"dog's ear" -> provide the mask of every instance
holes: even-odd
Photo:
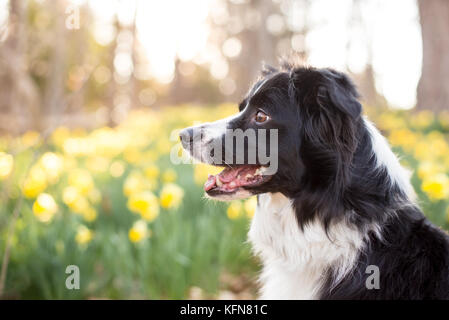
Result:
[[[359,101],[358,102],[359,95],[352,81],[344,74],[336,71],[332,69],[326,69],[327,73],[325,75],[328,81],[327,85],[325,85],[325,89],[327,92],[331,103],[342,112],[345,113],[355,119],[359,118],[362,111],[362,107]]]
[[[358,94],[355,87],[347,76],[330,69],[318,70],[314,69],[298,68],[291,71],[291,83],[290,94],[299,108],[299,112],[303,126],[305,137],[318,145],[324,145],[335,152],[344,153],[351,153],[355,151],[356,143],[356,129],[357,125],[360,121],[362,109],[361,105],[358,100]]]
[[[351,165],[358,143],[357,132],[360,125],[361,115],[361,106],[357,99],[358,95],[350,80],[344,75],[329,69],[320,70],[307,68],[297,68],[290,72],[291,81],[290,94],[299,109],[299,113],[302,136],[299,153],[305,166],[303,182],[310,192],[316,195],[327,194],[334,201],[324,201],[318,198],[313,202],[313,195],[303,202],[305,206],[302,210],[308,212],[319,212],[325,221],[330,221],[330,215],[344,214],[343,195],[351,179]],[[330,207],[325,206],[332,203]]]

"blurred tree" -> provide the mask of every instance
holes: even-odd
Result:
[[[418,0],[423,46],[423,53],[422,74],[419,82],[417,96],[417,109],[428,109],[434,111],[449,110],[449,38],[448,34],[449,30],[449,1],[445,0]]]
[[[2,117],[0,124],[1,129],[15,133],[22,127],[26,121],[22,114],[27,113],[33,116],[37,116],[39,112],[39,103],[40,99],[38,90],[28,72],[29,67],[26,54],[27,48],[27,2],[19,0],[10,0],[9,7],[8,36],[3,44],[0,48],[0,82],[2,89],[0,92],[0,109],[3,114],[9,114],[9,117]]]
[[[361,29],[365,39],[364,43],[367,53],[367,60],[364,69],[360,72],[353,74],[352,75],[360,93],[362,102],[371,106],[386,106],[387,104],[385,97],[378,92],[375,85],[375,74],[373,66],[372,36],[369,31],[367,26],[362,16],[362,0],[352,0],[350,16],[348,20],[348,35],[351,31]],[[350,60],[349,50],[352,44],[353,39],[350,36],[346,45],[347,46],[346,65],[349,66],[349,58]]]
[[[53,116],[62,111],[63,98],[65,86],[66,65],[66,34],[67,30],[65,24],[65,12],[66,4],[64,0],[54,0],[49,9],[52,10],[52,15],[55,19],[53,28],[51,29],[52,37],[52,44],[49,63],[50,67],[50,71],[47,78],[44,100],[44,110],[42,110],[44,114]]]

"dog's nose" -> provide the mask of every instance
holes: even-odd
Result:
[[[193,143],[193,129],[190,127],[182,130],[181,130],[179,135],[181,142],[183,146],[187,146]]]

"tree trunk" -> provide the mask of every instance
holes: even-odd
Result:
[[[418,0],[421,27],[422,31],[423,53],[422,74],[419,82],[417,96],[417,108],[421,110],[426,109],[431,110],[436,112],[449,109],[449,38],[448,34],[449,30],[449,1],[445,0]]]
[[[66,68],[65,64],[66,44],[65,7],[63,0],[58,0],[51,3],[54,11],[54,15],[56,19],[55,26],[52,31],[54,38],[52,54],[50,62],[51,69],[47,80],[45,96],[45,104],[44,108],[45,112],[45,116],[55,116],[61,114],[65,84],[64,79]]]
[[[27,5],[24,1],[16,0],[11,0],[9,10],[9,25],[10,31],[8,37],[0,51],[0,84],[2,88],[2,92],[0,95],[0,110],[13,116],[14,121],[9,121],[4,118],[0,118],[0,126],[1,128],[14,133],[18,133],[31,125],[39,112],[40,98],[38,90],[33,80],[28,72],[28,66],[26,53],[27,49]]]

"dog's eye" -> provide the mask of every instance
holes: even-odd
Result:
[[[267,121],[268,119],[269,121],[269,116],[262,111],[259,110],[256,114],[255,119],[256,122],[259,123],[263,123]]]

